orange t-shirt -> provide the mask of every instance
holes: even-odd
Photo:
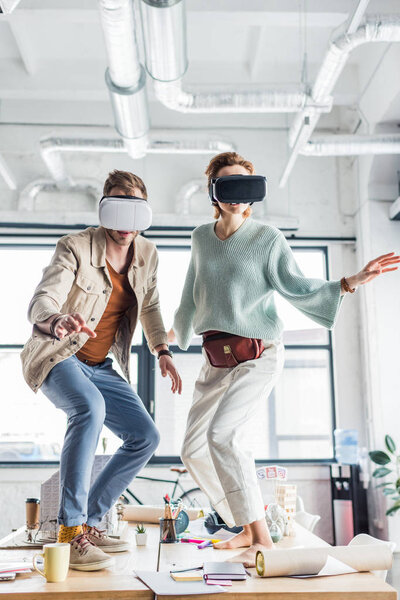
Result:
[[[97,338],[89,338],[75,356],[82,361],[89,361],[89,363],[99,363],[104,361],[110,348],[112,345],[121,320],[127,310],[137,303],[136,296],[129,283],[127,273],[121,274],[115,271],[107,260],[106,260],[113,287],[111,295],[105,310],[96,328]]]

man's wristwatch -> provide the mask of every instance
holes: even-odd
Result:
[[[163,349],[158,352],[157,358],[158,360],[161,356],[166,355],[171,356],[169,357],[173,358],[173,353],[169,350]]]

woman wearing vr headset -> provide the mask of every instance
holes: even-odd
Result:
[[[176,312],[170,342],[176,334],[179,347],[187,349],[194,333],[202,335],[205,361],[195,385],[193,401],[189,414],[182,451],[182,460],[195,481],[209,498],[213,507],[229,526],[243,526],[243,531],[227,541],[214,544],[215,548],[249,548],[238,557],[246,566],[254,566],[256,550],[273,547],[265,519],[264,504],[257,481],[254,459],[251,450],[251,421],[256,418],[261,403],[265,403],[283,369],[284,350],[281,338],[283,325],[275,310],[274,291],[278,292],[298,309],[321,325],[330,329],[334,326],[343,295],[366,283],[382,273],[397,269],[391,265],[399,262],[399,257],[391,253],[372,261],[356,275],[337,281],[310,279],[304,277],[283,234],[276,228],[251,219],[251,201],[261,201],[266,193],[266,178],[255,176],[253,164],[232,151],[215,156],[206,169],[211,201],[214,207],[216,223],[205,224],[195,229],[192,236],[192,253],[179,307]]]

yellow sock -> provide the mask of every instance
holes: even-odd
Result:
[[[58,535],[58,543],[66,543],[70,542],[73,538],[82,533],[83,533],[83,529],[82,525],[74,526],[67,527],[62,524],[60,524]]]

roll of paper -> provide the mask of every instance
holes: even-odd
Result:
[[[123,520],[136,522],[151,523],[159,523],[159,518],[164,516],[164,506],[140,505],[124,505],[122,510],[123,512]],[[197,518],[199,513],[199,509],[185,508],[185,511],[188,515],[190,520],[193,520]]]
[[[304,575],[317,574],[324,566],[329,555],[358,571],[389,570],[392,565],[392,551],[387,545],[383,544],[361,546],[360,545],[295,549],[281,549],[257,551],[256,562],[258,576],[265,577]]]

